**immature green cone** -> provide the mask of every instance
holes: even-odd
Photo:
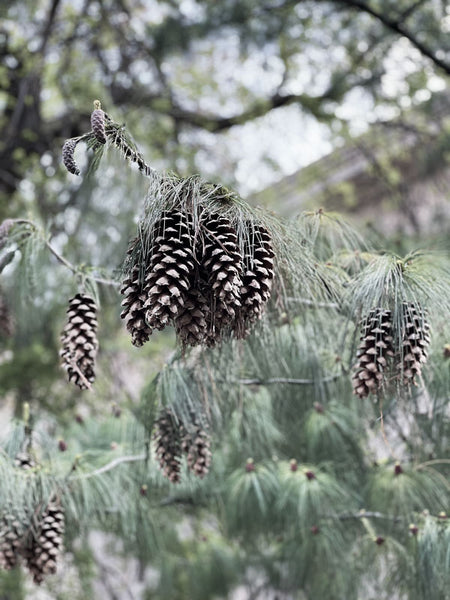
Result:
[[[0,337],[10,337],[14,334],[15,324],[14,319],[10,311],[8,304],[5,299],[0,288]]]
[[[182,443],[182,449],[185,454],[187,454],[187,464],[190,471],[194,473],[197,477],[202,478],[208,473],[211,463],[212,454],[210,448],[210,437],[206,430],[200,426],[196,426],[195,430],[191,432],[188,431],[183,428]]]
[[[105,115],[104,111],[100,108],[96,108],[91,114],[91,124],[92,130],[96,138],[100,143],[105,144],[107,140],[106,138],[105,125]]]
[[[164,409],[155,423],[154,439],[156,455],[159,460],[160,467],[164,475],[173,483],[180,483],[180,469],[181,451],[180,428],[176,421],[172,412],[168,409]]]
[[[361,340],[357,353],[358,360],[352,380],[354,394],[361,398],[367,397],[369,394],[377,392],[382,386],[384,382],[384,374],[388,365],[388,359],[394,355],[392,345],[392,318],[391,311],[378,308],[371,310],[368,316],[363,322]]]
[[[24,533],[24,524],[15,516],[11,512],[7,512],[0,518],[0,568],[7,570],[14,568],[18,563],[20,559],[20,554]]]
[[[417,384],[416,378],[421,376],[422,365],[426,363],[428,355],[428,348],[430,341],[430,327],[420,306],[411,302],[407,303],[405,302],[402,307],[403,311],[402,318],[402,344],[401,361],[397,366],[401,374],[404,385],[408,386]]]
[[[242,271],[242,257],[239,247],[236,232],[229,220],[218,215],[211,215],[204,223],[205,236],[201,266],[211,292],[211,314],[209,332],[209,345],[213,345],[221,339],[226,328],[233,323],[241,305],[240,296],[242,285],[241,275]]]
[[[89,389],[95,378],[95,362],[98,345],[96,333],[98,325],[96,315],[97,310],[94,299],[84,294],[78,294],[69,301],[69,307],[67,313],[67,323],[61,335],[62,348],[60,354],[62,367],[67,371],[68,379],[82,389]]]
[[[34,517],[34,523],[29,535],[28,542],[23,554],[27,567],[33,577],[33,581],[38,585],[41,584],[45,576],[56,572],[57,566],[57,561],[62,549],[65,521],[64,514],[59,503],[55,502],[51,502],[42,514]]]
[[[194,273],[194,262],[192,246],[193,242],[192,231],[187,216],[176,210],[172,210],[164,214],[154,228],[156,233],[151,253],[150,260],[146,275],[144,292],[147,297],[144,306],[147,325],[151,329],[161,330],[180,314],[184,306],[186,295],[191,286]]]
[[[251,325],[262,317],[267,303],[270,297],[274,273],[274,253],[269,232],[262,226],[248,223],[248,238],[244,240],[244,268],[240,300],[241,304],[235,329],[236,338],[245,338],[249,332]]]
[[[72,139],[67,139],[64,143],[62,150],[62,157],[63,163],[67,170],[71,173],[75,175],[79,175],[80,171],[77,166],[74,157],[74,153],[76,145],[76,141]]]

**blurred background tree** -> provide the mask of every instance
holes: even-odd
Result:
[[[437,0],[258,2],[252,0],[160,2],[131,0],[19,1],[4,3],[0,9],[0,105],[0,222],[8,218],[29,219],[37,228],[28,236],[29,225],[16,226],[1,256],[3,296],[15,318],[14,338],[2,338],[0,381],[6,453],[13,459],[27,438],[22,409],[30,404],[39,460],[44,470],[25,477],[3,464],[5,496],[14,488],[19,499],[30,484],[46,494],[67,477],[75,463],[80,478],[66,498],[67,530],[63,575],[46,581],[49,597],[235,598],[447,598],[449,531],[443,511],[449,511],[448,456],[449,364],[442,347],[449,341],[446,287],[435,286],[431,268],[419,264],[418,272],[432,292],[423,304],[431,310],[434,332],[430,370],[412,397],[394,392],[384,400],[385,432],[378,405],[352,398],[349,371],[356,348],[348,333],[359,315],[344,302],[344,291],[382,248],[405,254],[414,247],[448,247],[448,216],[439,219],[439,234],[416,227],[407,203],[401,205],[400,231],[408,219],[414,225],[412,236],[363,229],[366,244],[333,216],[324,220],[315,211],[326,199],[291,200],[283,206],[283,186],[274,183],[331,151],[354,144],[365,148],[370,164],[392,194],[404,185],[395,158],[410,149],[403,137],[394,145],[388,131],[408,131],[422,150],[420,165],[446,171],[450,134],[446,112],[436,108],[436,98],[447,107],[445,89],[450,71],[449,6]],[[314,213],[297,222],[298,235],[310,245],[317,264],[326,265],[338,282],[332,299],[316,293],[275,313],[249,342],[182,359],[174,350],[173,333],[157,333],[142,350],[132,349],[118,317],[119,298],[114,286],[99,285],[101,346],[97,381],[91,395],[68,388],[58,367],[59,336],[67,303],[85,276],[118,280],[128,241],[133,236],[149,181],[108,147],[99,165],[97,153],[75,150],[84,177],[68,175],[60,161],[63,140],[86,133],[96,97],[117,122],[124,123],[152,167],[186,176],[196,173],[250,196],[272,184],[270,197],[264,192],[256,199],[289,216],[309,207]],[[158,410],[165,405],[186,419],[186,406],[198,409],[199,398],[208,406],[214,453],[212,472],[200,483],[185,474],[175,492],[151,462],[141,460]],[[1,597],[16,600],[36,593],[23,573],[13,570],[0,578]],[[346,200],[330,207],[351,210],[357,221],[365,200],[341,185],[338,191]],[[372,308],[379,289],[371,277],[363,309]],[[73,274],[50,253],[47,243],[76,268]],[[94,476],[118,456],[136,458]],[[448,278],[448,255],[438,276]],[[323,178],[323,171],[314,171],[313,185]],[[383,152],[374,152],[373,131]],[[61,577],[67,578],[67,589],[60,591]],[[415,153],[412,170],[420,167]]]

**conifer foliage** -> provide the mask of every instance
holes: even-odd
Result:
[[[67,313],[67,323],[61,335],[61,343],[62,347],[60,354],[62,367],[67,371],[68,380],[76,385],[82,390],[90,388],[95,379],[95,360],[98,347],[97,332],[97,309],[94,299],[85,294],[79,293],[69,301]]]

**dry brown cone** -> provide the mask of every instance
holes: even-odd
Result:
[[[393,339],[391,334],[392,330],[392,318],[391,311],[378,308],[371,310],[368,316],[363,322],[361,340],[357,353],[358,361],[355,367],[355,372],[352,379],[353,393],[361,398],[367,397],[369,394],[377,392],[383,385],[385,378],[385,372],[388,366],[389,357],[394,356],[392,345]]]
[[[101,144],[105,144],[107,140],[106,138],[105,125],[105,115],[104,111],[100,108],[96,108],[91,114],[91,126],[94,134],[96,138]]]
[[[57,561],[62,549],[65,521],[64,514],[60,505],[58,502],[51,502],[41,515],[35,516],[33,526],[29,536],[28,542],[23,554],[27,567],[33,577],[33,581],[38,585],[41,584],[45,576],[56,572],[57,566]]]
[[[0,568],[7,570],[14,568],[18,563],[20,559],[20,554],[22,546],[24,533],[24,524],[11,512],[7,512],[2,517],[0,521]]]
[[[420,306],[411,302],[407,303],[403,303],[402,326],[402,341],[401,360],[397,367],[400,373],[405,386],[416,385],[416,377],[420,377],[423,364],[427,363],[428,351],[428,346],[430,342],[430,327]]]
[[[237,338],[245,338],[250,331],[251,326],[262,317],[267,303],[270,297],[274,275],[274,253],[269,232],[262,226],[248,223],[248,238],[244,243],[244,271],[242,279],[243,284],[241,290],[241,305],[236,323],[235,334]]]
[[[180,471],[181,451],[180,428],[175,419],[174,415],[170,409],[164,409],[155,423],[154,439],[155,445],[155,450],[159,461],[160,467],[165,477],[169,479],[172,483],[180,483]]]
[[[239,248],[236,232],[230,221],[218,215],[211,215],[203,225],[205,234],[201,265],[210,290],[211,300],[210,342],[219,341],[225,328],[232,324],[241,305],[240,296],[242,285],[242,255]]]
[[[190,432],[183,428],[182,443],[181,441],[183,451],[187,456],[187,464],[190,471],[194,473],[197,477],[202,478],[208,473],[211,463],[212,454],[210,448],[211,443],[209,434],[201,426],[197,425],[194,430],[195,431]]]
[[[150,262],[146,274],[144,292],[147,298],[144,305],[147,325],[151,330],[156,329],[161,330],[180,314],[183,309],[186,295],[191,287],[194,274],[194,261],[192,245],[192,229],[186,216],[175,209],[164,214],[155,227],[155,237],[151,253]]]
[[[8,305],[0,288],[0,331],[1,337],[10,337],[14,334],[15,324],[14,319],[11,313]]]
[[[79,293],[69,301],[69,307],[67,311],[67,323],[61,335],[62,348],[60,354],[62,367],[67,371],[68,379],[82,389],[89,389],[95,378],[95,360],[98,347],[98,343],[96,334],[97,330],[96,306],[94,300],[88,295]]]
[[[80,171],[76,164],[74,157],[74,153],[76,145],[76,141],[73,139],[69,139],[64,142],[62,150],[62,157],[63,163],[67,170],[71,173],[75,175],[79,175]]]
[[[196,287],[191,287],[185,295],[184,305],[174,320],[176,333],[178,338],[183,346],[196,346],[205,342],[208,334],[208,328],[210,308],[208,300],[200,290]]]

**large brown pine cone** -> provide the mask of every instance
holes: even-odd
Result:
[[[170,409],[164,409],[155,423],[154,438],[156,454],[159,460],[160,467],[164,475],[173,483],[180,483],[180,477],[181,445],[180,428],[173,413]]]
[[[416,378],[421,376],[422,365],[426,363],[428,355],[428,346],[430,342],[430,328],[424,313],[419,305],[409,302],[404,302],[402,308],[402,339],[401,360],[397,367],[401,374],[404,385],[416,385]]]

